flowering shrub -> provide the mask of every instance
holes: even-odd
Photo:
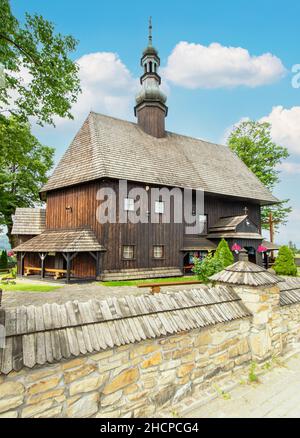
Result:
[[[222,262],[218,258],[213,256],[211,252],[209,252],[207,256],[204,259],[200,260],[200,259],[196,257],[193,259],[194,267],[192,268],[192,272],[196,274],[199,280],[203,282],[203,283],[207,283],[210,282],[209,277],[222,270],[223,268]]]
[[[231,250],[237,253],[241,250],[241,246],[238,244],[236,243],[235,242],[232,246]]]
[[[266,252],[267,250],[267,248],[265,246],[261,245],[260,244],[257,250],[257,252],[262,253]]]

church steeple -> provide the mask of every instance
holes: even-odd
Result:
[[[138,124],[146,133],[159,138],[165,136],[165,118],[167,115],[168,109],[166,105],[167,98],[160,89],[161,79],[158,73],[158,69],[160,65],[160,59],[157,51],[152,44],[152,20],[150,16],[149,23],[148,45],[144,51],[141,60],[141,65],[143,69],[143,74],[140,79],[142,88],[136,97],[135,115],[138,117]]]

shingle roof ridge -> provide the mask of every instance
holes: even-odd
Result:
[[[205,143],[224,148],[229,149],[227,146],[222,144],[211,141],[206,140],[198,137],[194,137],[190,135],[186,134],[183,134],[167,130],[166,129],[166,133],[172,135],[170,136],[175,136],[187,138],[192,140],[201,142]],[[139,127],[138,123],[128,120],[112,116],[106,114],[100,113],[94,111],[90,111],[89,115],[91,114],[97,116],[103,117],[114,120],[120,122],[122,122],[130,124],[134,126],[140,130],[145,134],[148,135],[153,138],[151,135],[146,133]],[[161,140],[164,141],[164,137],[160,138],[155,139],[159,141]]]

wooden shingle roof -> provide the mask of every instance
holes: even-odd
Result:
[[[45,230],[46,226],[46,209],[40,208],[16,208],[15,215],[12,216],[13,222],[12,235],[39,235]]]
[[[267,286],[277,284],[283,280],[281,278],[261,267],[257,265],[247,261],[239,261],[227,267],[222,271],[210,277],[210,280],[215,281],[219,283],[224,283],[232,285],[236,285],[255,286],[257,287],[262,286]]]
[[[102,251],[106,250],[98,241],[93,231],[86,229],[82,229],[78,230],[48,230],[37,236],[21,244],[13,250],[16,252],[65,252],[63,253],[72,252]]]
[[[186,237],[186,235],[183,242],[183,246],[182,251],[193,251],[202,250],[209,251],[214,250],[218,247],[217,246],[216,244],[203,237]]]
[[[32,367],[62,360],[118,346],[177,333],[182,331],[195,329],[247,317],[251,315],[239,298],[230,287],[220,286],[213,288],[204,286],[199,289],[178,292],[170,294],[162,293],[155,295],[128,296],[120,298],[112,297],[102,301],[92,300],[85,302],[68,302],[62,305],[54,304],[45,304],[39,307],[33,306],[4,309],[0,312],[5,312],[6,348],[0,350],[0,373],[7,374],[13,370],[19,370],[23,367]]]
[[[225,238],[230,239],[246,239],[261,240],[263,239],[262,235],[258,231],[257,226],[249,219],[247,215],[239,215],[237,216],[221,217],[214,225],[209,228],[209,232],[207,237],[213,239]],[[239,225],[240,225],[245,221],[247,228],[239,229]]]
[[[296,304],[300,304],[300,278],[290,277],[292,278],[285,278],[284,281],[279,284],[280,290],[281,291],[280,296],[280,304],[284,306],[285,305]]]
[[[274,203],[278,201],[238,157],[228,147],[206,142],[201,140],[168,132],[164,138],[157,138],[147,134],[136,124],[91,112],[46,184],[43,188],[43,192],[103,178],[122,179],[159,185],[197,189],[202,189],[207,192],[256,200],[262,204]]]
[[[214,232],[225,231],[235,231],[238,225],[244,221],[247,217],[247,215],[237,215],[239,216],[234,216],[222,217],[212,226],[210,227],[210,231]]]

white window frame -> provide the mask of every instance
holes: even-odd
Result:
[[[164,202],[162,201],[155,201],[155,213],[158,214],[164,214],[165,210]]]
[[[122,258],[125,260],[134,260],[135,256],[135,246],[133,245],[123,245],[122,248]],[[131,249],[132,250],[132,256],[128,257],[126,255],[126,250],[130,249],[128,252],[128,254],[131,253]]]
[[[124,198],[124,211],[134,211],[134,199],[132,198]]]

